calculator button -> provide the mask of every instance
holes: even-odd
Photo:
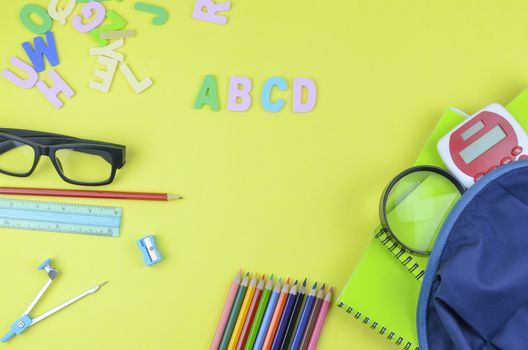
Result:
[[[513,148],[511,153],[512,153],[513,156],[517,156],[518,155],[522,152],[523,148],[519,146],[517,146]]]
[[[509,163],[513,160],[511,157],[505,157],[503,160],[502,158],[501,165],[505,165]]]
[[[476,182],[480,180],[484,175],[483,173],[481,173],[477,174],[474,178],[474,182]]]
[[[523,160],[528,159],[528,155],[521,155],[519,158],[519,160]]]

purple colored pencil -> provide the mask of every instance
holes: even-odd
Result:
[[[274,338],[272,343],[271,350],[279,350],[285,335],[286,328],[291,315],[296,298],[298,281],[296,281],[290,290],[283,312],[281,316],[277,330]]]

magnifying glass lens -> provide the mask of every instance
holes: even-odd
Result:
[[[398,241],[408,248],[416,252],[430,253],[440,228],[451,209],[461,196],[460,191],[451,180],[440,174],[429,171],[416,171],[404,176],[395,183],[386,197],[385,208],[386,224]]]

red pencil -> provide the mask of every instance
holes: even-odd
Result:
[[[60,197],[92,198],[122,199],[135,200],[167,201],[181,199],[183,198],[180,196],[164,193],[131,192],[104,191],[98,190],[76,190],[54,189],[30,188],[4,187],[0,187],[0,194],[9,195],[47,196]]]
[[[241,350],[245,347],[249,334],[251,327],[253,323],[258,306],[263,293],[264,285],[264,278],[266,277],[262,276],[258,284],[249,309],[239,340],[237,345],[236,350]]]

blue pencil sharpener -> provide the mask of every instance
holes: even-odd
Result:
[[[137,241],[137,244],[142,253],[144,260],[145,265],[150,266],[160,262],[163,259],[156,245],[155,240],[153,235],[149,235],[142,238]]]

